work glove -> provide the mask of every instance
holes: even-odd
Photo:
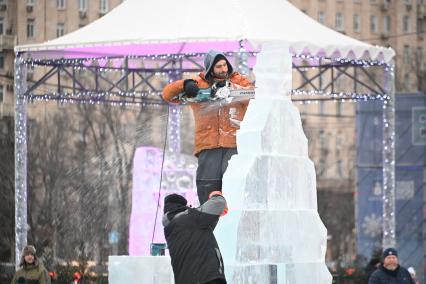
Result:
[[[223,81],[218,81],[215,85],[217,89],[220,88],[227,86],[226,85],[226,80],[221,80]]]
[[[222,192],[217,190],[218,191],[212,191],[209,195],[209,199],[215,196],[222,196],[223,198]],[[228,213],[228,209],[227,204],[226,202],[225,207],[223,211],[220,215],[220,217],[221,217],[227,214]]]
[[[196,97],[199,90],[199,88],[196,81],[192,79],[187,79],[185,80],[184,81],[184,90],[185,96],[190,98],[195,97]]]

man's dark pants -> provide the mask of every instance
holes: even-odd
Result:
[[[233,155],[238,153],[236,148],[216,148],[214,149],[207,149],[200,152],[198,156],[198,166],[196,175],[196,179],[197,191],[200,204],[202,204],[207,201],[210,193],[217,190],[222,191],[222,181],[223,175],[227,168],[228,162]]]

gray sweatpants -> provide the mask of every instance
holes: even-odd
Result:
[[[237,154],[237,148],[216,148],[214,149],[209,149],[201,151],[198,156],[198,166],[197,170],[196,177],[197,192],[200,204],[202,204],[209,199],[207,198],[211,192],[217,190],[222,191],[222,181],[223,175],[227,168],[229,159],[235,154]]]

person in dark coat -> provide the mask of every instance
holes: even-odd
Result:
[[[371,276],[369,280],[368,284],[415,284],[410,275],[407,269],[399,265],[398,260],[398,254],[395,248],[386,248],[383,253],[383,264],[379,266],[379,267]]]
[[[165,197],[164,204],[164,214],[163,219],[164,233],[170,254],[172,267],[174,274],[175,284],[226,284],[223,260],[216,240],[214,236],[213,231],[218,221],[220,215],[226,214],[227,209],[225,200],[220,191],[214,191],[209,195],[209,199],[198,208],[191,208],[187,206],[187,201],[183,196],[176,194],[172,194]]]
[[[372,273],[381,265],[381,261],[380,256],[376,256],[378,257],[373,257],[369,262],[365,268],[365,277],[364,279],[365,283],[368,283],[368,281]]]

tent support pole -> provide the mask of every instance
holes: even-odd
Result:
[[[170,152],[175,153],[180,153],[181,149],[180,134],[180,106],[175,104],[169,104],[169,118],[168,116],[169,124],[169,133],[167,133],[168,137],[168,143],[169,147],[168,148]],[[181,59],[177,62],[172,62],[174,67],[176,63],[180,66],[175,67],[178,72],[172,73],[169,74],[169,80],[174,81],[182,79],[182,71],[183,63]],[[162,154],[165,155],[165,153]]]
[[[383,173],[382,196],[383,204],[382,227],[383,234],[382,241],[382,245],[383,249],[390,247],[395,247],[396,243],[395,231],[395,77],[393,65],[392,61],[392,65],[385,68],[385,78],[384,83],[386,92],[390,97],[388,101],[384,101],[383,108],[383,146],[382,153]]]
[[[22,58],[17,54],[15,61],[15,85],[14,89],[15,95],[15,264],[18,269],[20,259],[20,255],[23,249],[27,244],[27,233],[28,229],[27,214],[27,105],[25,97],[25,94],[27,90],[27,67]]]

